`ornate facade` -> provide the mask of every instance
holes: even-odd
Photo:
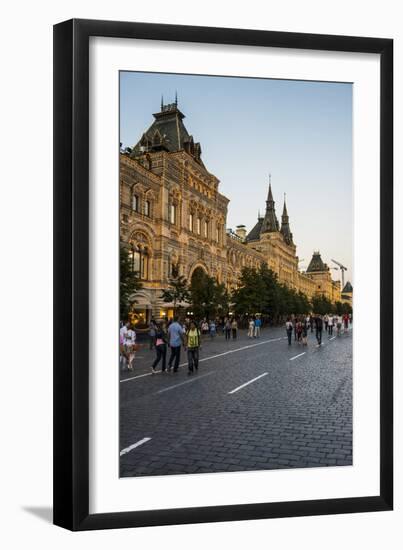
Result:
[[[136,309],[138,321],[147,322],[151,316],[159,317],[172,314],[172,304],[163,303],[160,290],[166,288],[174,265],[190,281],[195,269],[201,269],[231,289],[236,287],[243,266],[258,267],[264,261],[278,276],[280,281],[311,297],[317,294],[324,294],[333,301],[340,300],[340,285],[332,280],[326,263],[321,270],[309,269],[304,274],[298,270],[298,260],[285,201],[280,226],[277,220],[271,186],[269,185],[265,216],[260,218],[248,235],[244,226],[238,226],[236,232],[226,229],[227,210],[229,199],[219,192],[219,179],[208,171],[202,160],[201,146],[187,131],[183,122],[184,116],[176,103],[161,106],[160,112],[154,114],[154,121],[135,146],[120,155],[120,237],[123,245],[128,247],[133,267],[140,275],[144,287],[136,295]]]

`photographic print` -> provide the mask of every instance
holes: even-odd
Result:
[[[352,444],[353,288],[352,83],[343,83],[120,71],[120,313],[118,366],[120,385],[120,477],[216,473],[293,468],[349,467],[353,464]]]

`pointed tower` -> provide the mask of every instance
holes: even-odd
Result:
[[[290,229],[289,222],[289,218],[286,205],[286,201],[285,194],[284,195],[284,203],[282,217],[281,230],[280,230],[284,238],[285,242],[289,245],[293,244],[293,236]]]
[[[268,197],[266,201],[266,211],[265,216],[263,220],[261,229],[261,233],[270,232],[275,232],[279,231],[279,224],[275,212],[275,203],[273,199],[272,191],[271,186],[271,179],[269,176],[269,186]]]

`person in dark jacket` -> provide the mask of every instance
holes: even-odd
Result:
[[[319,314],[315,317],[316,337],[318,343],[318,347],[322,345],[322,340],[323,322],[322,318]]]
[[[166,362],[167,346],[168,336],[166,328],[166,324],[163,322],[157,324],[155,328],[154,341],[154,345],[156,352],[156,357],[152,365],[152,373],[154,374],[157,372],[156,367],[162,359],[162,370],[163,374],[166,370]]]

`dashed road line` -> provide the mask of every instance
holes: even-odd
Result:
[[[212,374],[214,374],[214,371],[201,375],[194,374],[194,378],[192,378],[182,382],[162,389],[155,393],[160,394],[184,385],[201,379]]]
[[[291,358],[290,357],[290,361],[292,361],[306,354],[306,352],[303,352]]]
[[[150,437],[146,437],[142,439],[133,444],[126,448],[120,451],[120,456],[122,456],[128,453],[135,448],[147,442],[152,439]]]
[[[227,393],[229,394],[233,394],[238,391],[252,383],[268,374],[267,372],[266,372],[262,374],[245,383],[240,386],[229,392]]]

